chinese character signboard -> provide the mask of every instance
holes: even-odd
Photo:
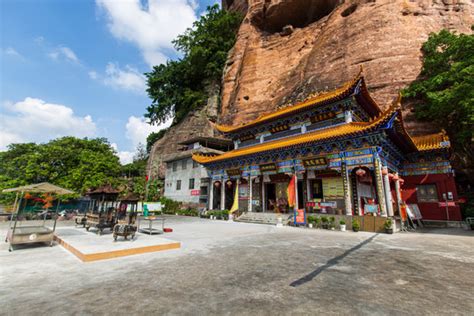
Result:
[[[268,164],[260,165],[260,171],[263,172],[267,172],[276,171],[277,169],[276,164],[272,163],[270,163]]]
[[[306,225],[306,214],[305,209],[296,209],[294,212],[294,221],[295,225]]]
[[[322,166],[326,166],[327,165],[327,161],[325,157],[319,157],[315,158],[309,159],[303,161],[303,165],[306,167]]]

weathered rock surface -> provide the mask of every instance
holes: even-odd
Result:
[[[210,98],[207,106],[199,112],[190,114],[183,122],[171,128],[162,139],[156,142],[151,151],[148,166],[148,175],[164,177],[162,161],[166,156],[179,150],[179,142],[194,136],[215,136],[215,132],[207,119],[233,125],[251,120],[284,104],[295,102],[313,92],[335,88],[354,77],[362,64],[369,89],[380,106],[384,107],[391,103],[398,93],[418,76],[421,68],[421,47],[431,33],[445,28],[462,32],[470,32],[470,27],[474,22],[474,2],[469,0],[222,0],[225,9],[241,12],[246,15],[238,33],[237,41],[229,56],[222,82],[221,107],[217,110],[218,101],[215,94]],[[413,134],[435,131],[436,127],[414,121],[410,104],[405,107],[405,123]]]
[[[157,178],[164,178],[166,165],[163,162],[169,155],[177,152],[184,146],[177,144],[183,141],[199,136],[216,136],[217,133],[210,123],[210,119],[215,120],[217,115],[218,99],[217,93],[211,93],[211,95],[206,106],[199,111],[193,112],[187,115],[185,119],[179,123],[169,128],[165,135],[152,146],[147,166],[147,175],[154,179]]]
[[[304,98],[311,92],[332,89],[353,78],[362,64],[369,89],[377,102],[383,107],[391,103],[398,93],[418,76],[421,68],[421,47],[430,33],[445,28],[467,33],[474,22],[474,2],[469,0],[345,0],[224,0],[223,7],[247,13],[240,29],[236,44],[229,56],[223,79],[222,102],[219,121],[226,124],[237,124],[251,120],[282,105]],[[433,127],[414,121],[409,104],[405,111],[405,120],[410,131],[416,134],[429,131]]]

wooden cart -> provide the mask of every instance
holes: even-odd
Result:
[[[57,195],[70,194],[75,193],[68,190],[45,182],[37,184],[29,185],[16,188],[3,190],[4,193],[15,192],[17,193],[14,205],[14,213],[12,216],[5,241],[10,243],[9,247],[9,251],[13,251],[13,246],[18,244],[41,243],[47,243],[51,246],[53,245],[54,237],[54,233],[56,226],[57,214],[60,204],[58,199],[56,210],[54,211],[44,213],[42,221],[28,221],[24,220],[24,213],[21,207],[24,195],[27,193],[52,193]],[[50,219],[48,219],[48,213],[53,213]]]

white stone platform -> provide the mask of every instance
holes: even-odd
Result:
[[[139,233],[136,234],[134,240],[125,240],[120,236],[116,242],[113,239],[112,233],[106,233],[102,235],[97,235],[94,231],[88,232],[83,228],[70,227],[66,228],[57,228],[55,234],[55,239],[59,244],[72,253],[82,261],[86,262],[109,259],[145,253],[161,251],[173,249],[178,249],[182,246],[180,243],[164,237],[164,235],[150,235]]]

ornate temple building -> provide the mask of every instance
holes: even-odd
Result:
[[[234,199],[234,190],[238,186],[239,212],[292,212],[287,196],[290,179],[296,175],[296,208],[314,212],[348,215],[365,215],[369,213],[389,217],[398,215],[402,204],[416,204],[425,220],[462,220],[459,207],[447,202],[457,199],[453,170],[449,161],[450,142],[444,133],[413,137],[408,134],[404,127],[399,100],[383,112],[369,94],[361,71],[353,80],[333,91],[316,94],[302,102],[284,107],[244,124],[236,126],[215,125],[215,128],[233,141],[235,149],[221,154],[209,153],[194,153],[192,159],[205,166],[211,180],[208,209],[230,209]]]

